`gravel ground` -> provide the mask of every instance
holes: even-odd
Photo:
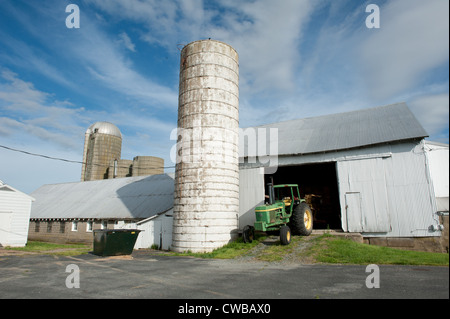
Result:
[[[312,264],[316,263],[312,257],[305,254],[304,253],[308,248],[312,246],[312,240],[318,236],[316,235],[306,237],[302,237],[299,241],[294,241],[288,246],[286,248],[290,249],[290,252],[284,254],[281,260],[277,261],[271,261],[274,265],[279,264],[279,265],[300,264]],[[239,262],[261,262],[265,253],[271,246],[276,245],[280,245],[278,236],[268,236],[267,239],[260,243],[255,247],[251,251],[245,255],[234,259]]]

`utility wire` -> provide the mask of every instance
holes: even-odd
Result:
[[[80,161],[71,160],[55,157],[39,154],[26,151],[17,149],[2,145],[0,145],[0,149],[1,148],[12,151],[21,153],[32,156],[40,157],[48,159],[61,161],[70,163],[83,164],[87,165],[87,163]],[[175,168],[175,166],[163,167],[143,166],[139,166],[139,168],[144,168],[149,167],[147,168],[162,169]],[[97,163],[91,163],[91,165],[105,167],[107,166]],[[123,168],[127,169],[131,166],[115,166],[118,168]]]

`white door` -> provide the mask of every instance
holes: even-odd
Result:
[[[158,220],[153,220],[152,222],[154,226],[153,227],[154,230],[153,235],[153,244],[157,245],[159,249],[161,247],[162,239],[162,222]]]
[[[152,246],[154,237],[153,222],[148,222],[138,225],[137,228],[141,231],[138,236],[135,246],[135,249],[145,248],[149,248]]]
[[[171,217],[164,217],[162,220],[162,247],[160,247],[164,250],[169,250],[172,244],[172,232],[173,218]]]
[[[11,229],[12,212],[1,212],[0,210],[0,244],[3,246],[9,245],[9,236]]]

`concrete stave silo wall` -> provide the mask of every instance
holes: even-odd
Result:
[[[132,172],[132,176],[142,176],[160,174],[164,174],[164,159],[162,158],[151,156],[136,156],[133,160]]]
[[[83,180],[87,181],[104,179],[108,177],[108,172],[109,164],[112,160],[121,158],[121,150],[122,138],[117,136],[99,133],[92,133],[89,138],[87,151],[85,172]]]
[[[179,106],[178,119],[180,150],[177,155],[177,162],[175,174],[175,185],[173,239],[172,249],[176,251],[191,251],[196,252],[211,251],[226,244],[237,236],[239,204],[238,132],[239,120],[238,56],[235,50],[225,43],[210,40],[192,42],[184,47],[181,53]]]

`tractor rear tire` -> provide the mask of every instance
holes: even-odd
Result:
[[[302,201],[294,210],[289,224],[291,228],[294,235],[308,236],[312,233],[313,227],[313,216],[312,211],[308,204]]]
[[[280,231],[280,241],[282,245],[287,245],[290,243],[291,239],[291,232],[289,227],[287,226],[281,226]]]
[[[243,229],[243,239],[244,243],[252,243],[252,242],[254,238],[254,227],[253,227],[249,225],[245,225]]]

